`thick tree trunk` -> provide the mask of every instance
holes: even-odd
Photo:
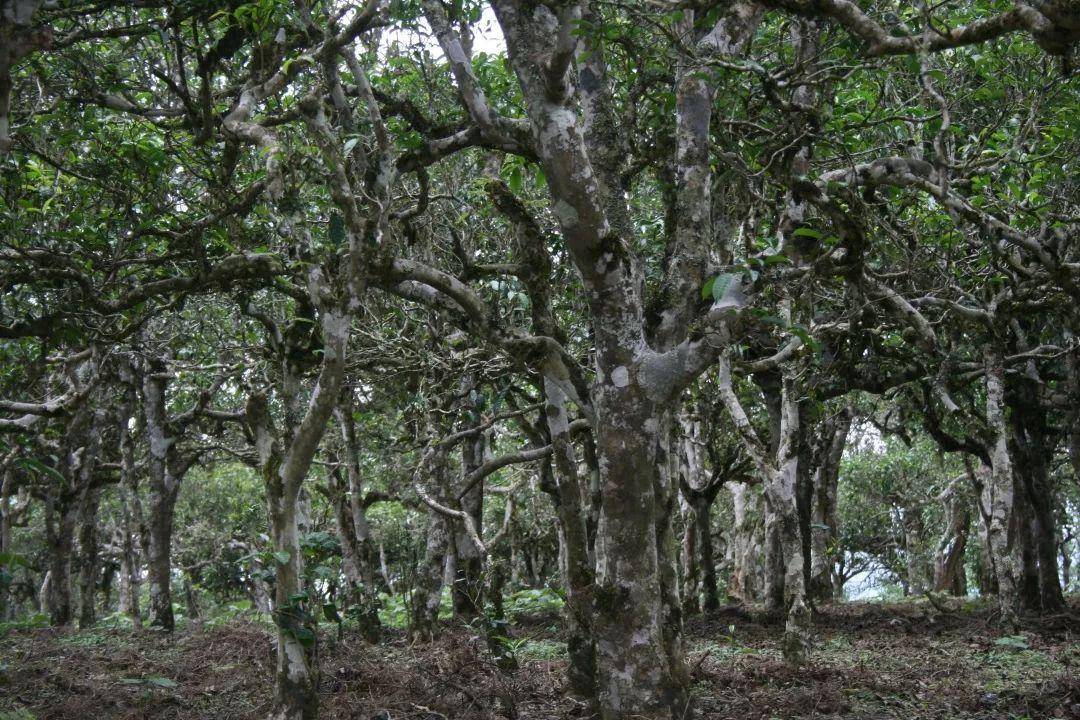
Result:
[[[1054,513],[1055,489],[1050,478],[1048,463],[1054,452],[1053,443],[1050,439],[1045,409],[1018,401],[1029,399],[1026,394],[1019,393],[1012,408],[1011,419],[1019,457],[1023,461],[1017,465],[1018,484],[1025,501],[1024,505],[1030,519],[1031,553],[1037,566],[1037,593],[1033,593],[1028,609],[1050,613],[1060,612],[1064,608],[1064,604],[1057,564],[1057,525]]]
[[[1038,614],[1041,608],[1039,563],[1036,548],[1037,543],[1032,507],[1019,469],[1014,464],[1015,491],[1013,508],[1012,527],[1015,540],[1014,553],[1019,574],[1019,606],[1022,612]]]
[[[603,720],[634,717],[649,718],[670,717],[672,710],[686,706],[685,668],[673,666],[669,648],[669,618],[665,617],[657,529],[657,477],[656,452],[659,421],[642,398],[634,397],[635,388],[622,384],[621,376],[627,368],[613,368],[615,381],[597,392],[597,447],[604,495],[596,546],[597,564],[596,619],[599,698]]]
[[[168,489],[157,485],[151,488],[150,507],[150,516],[148,526],[148,566],[150,626],[167,631],[173,631],[175,624],[172,602],[171,583],[172,578],[171,549],[173,530],[173,522],[176,494]]]
[[[43,593],[51,626],[68,626],[72,621],[71,568],[77,512],[71,499],[57,498],[50,494],[45,503],[46,545],[48,549],[48,572]]]
[[[426,538],[424,556],[417,573],[416,584],[412,599],[412,621],[410,631],[414,641],[429,642],[435,638],[445,573],[446,558],[450,543],[449,530],[446,518],[433,510],[429,510],[425,532]]]

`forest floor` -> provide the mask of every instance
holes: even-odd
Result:
[[[1031,622],[1019,635],[1003,635],[991,610],[972,605],[944,614],[923,601],[899,604],[856,603],[826,607],[816,619],[818,641],[808,668],[791,670],[780,661],[779,640],[783,625],[731,607],[687,622],[687,645],[698,718],[760,720],[773,718],[1004,719],[1080,718],[1080,598],[1072,598],[1072,613]],[[265,718],[272,683],[273,645],[267,625],[235,619],[215,627],[185,628],[169,638],[156,632],[98,628],[89,630],[14,629],[0,639],[0,720],[103,720],[145,718],[156,720],[244,720]],[[478,634],[465,627],[451,628],[433,645],[410,646],[402,633],[393,631],[381,646],[368,645],[348,634],[338,643],[330,632],[320,641],[322,718],[337,720],[476,720],[494,718],[541,720],[590,717],[586,708],[561,694],[564,661],[557,614],[520,618],[511,631],[521,669],[509,676],[496,670]]]

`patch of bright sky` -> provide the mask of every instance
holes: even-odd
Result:
[[[432,33],[426,21],[421,18],[418,31],[399,27],[388,29],[381,37],[379,52],[381,58],[385,58],[387,50],[395,45],[407,47],[422,45],[435,57],[442,57],[442,52],[437,40]],[[486,53],[490,55],[503,55],[506,51],[505,42],[493,10],[489,6],[485,6],[478,22],[472,25],[471,29],[473,34],[472,48],[473,54]]]

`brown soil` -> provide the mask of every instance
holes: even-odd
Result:
[[[1080,615],[1076,611],[1030,623],[1021,635],[1002,641],[992,613],[982,610],[942,613],[923,603],[892,605],[856,604],[824,608],[817,618],[818,642],[811,667],[793,670],[779,661],[780,624],[738,609],[725,609],[687,622],[687,639],[697,717],[720,720],[764,720],[773,718],[934,719],[1080,718]],[[173,638],[149,631],[98,629],[88,631],[18,630],[0,639],[0,720],[260,719],[266,716],[272,681],[273,647],[270,633],[263,625],[235,621],[223,627],[178,631]],[[558,637],[547,620],[517,626],[521,670],[509,676],[497,671],[480,638],[466,628],[449,628],[438,643],[411,647],[399,633],[377,647],[348,636],[339,644],[328,633],[321,645],[322,717],[331,720],[475,720],[493,718],[540,720],[590,717],[587,707],[562,695],[562,658],[548,659]]]

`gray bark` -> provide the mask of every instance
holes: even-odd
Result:
[[[1001,620],[1004,625],[1015,627],[1020,608],[1019,585],[1021,575],[1013,552],[1017,543],[1013,529],[1013,510],[1015,491],[1014,469],[1009,449],[1009,431],[1004,414],[1004,372],[1000,357],[988,346],[984,351],[987,421],[994,438],[990,448],[990,476],[987,484],[989,521],[987,531],[987,540],[997,582]]]

